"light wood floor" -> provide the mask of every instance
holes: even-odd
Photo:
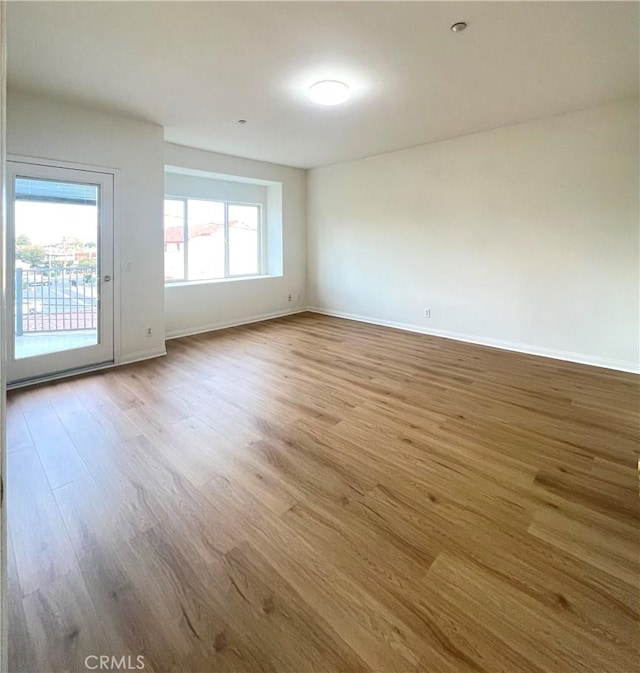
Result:
[[[131,656],[131,669],[143,654],[146,671],[272,671],[280,673],[360,671],[452,673],[633,672],[639,667],[638,522],[638,377],[309,314],[168,342],[169,357],[9,395],[10,673],[85,671],[85,656]]]

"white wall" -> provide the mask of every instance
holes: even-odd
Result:
[[[8,96],[8,119],[7,148],[11,154],[119,169],[119,179],[116,185],[115,233],[116,261],[120,269],[119,277],[120,311],[119,320],[120,362],[164,353],[164,296],[162,215],[164,187],[163,159],[164,136],[162,127],[112,116],[91,110],[11,91]],[[152,330],[152,337],[146,336],[149,326]]]
[[[627,102],[491,131],[310,171],[308,183],[308,303],[322,310],[500,346],[623,369],[637,369],[639,344],[638,135],[638,103]],[[432,319],[423,317],[427,307],[432,309]]]
[[[476,341],[626,369],[637,368],[639,342],[638,249],[638,108],[629,102],[482,133],[311,171],[306,182],[305,171],[163,143],[163,128],[16,92],[8,93],[8,149],[9,153],[118,169],[120,174],[116,224],[117,254],[120,263],[121,325],[121,361],[163,353],[164,326],[168,336],[190,333],[311,306],[325,310]],[[281,276],[164,288],[162,238],[163,165],[282,184],[282,201],[267,188],[267,212],[282,215],[284,260]],[[305,230],[305,188],[308,201],[308,226]],[[426,306],[433,311],[430,321],[422,316]]]
[[[165,165],[215,174],[220,177],[229,176],[282,184],[282,199],[280,204],[278,195],[280,191],[267,188],[267,213],[269,218],[277,216],[282,220],[282,239],[278,241],[271,240],[270,245],[284,250],[278,275],[242,280],[226,280],[186,285],[169,285],[165,291],[166,332],[168,337],[183,335],[249,321],[264,316],[283,314],[304,307],[306,303],[305,171],[287,167],[228,156],[166,143],[165,150]],[[271,260],[277,256],[277,251],[269,249]],[[292,294],[292,302],[288,301],[288,294]]]
[[[173,172],[169,167],[165,171],[165,195],[181,197],[241,202],[263,205],[266,210],[267,202],[267,185],[202,177]]]

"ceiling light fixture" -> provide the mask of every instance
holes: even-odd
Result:
[[[458,33],[464,31],[467,27],[467,23],[465,22],[455,22],[451,27],[451,31],[455,33]]]
[[[320,105],[331,106],[343,103],[348,99],[350,91],[348,86],[342,82],[331,80],[325,80],[314,83],[309,89],[309,95],[312,101]]]

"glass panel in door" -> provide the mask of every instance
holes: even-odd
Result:
[[[98,208],[99,186],[19,177],[15,180],[15,358],[18,359],[98,344]]]

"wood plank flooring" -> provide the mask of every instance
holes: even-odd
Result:
[[[168,357],[10,394],[8,402],[9,634],[10,673],[86,671],[97,665],[99,656],[115,657],[120,670],[134,670],[144,656],[144,671],[198,673],[219,671],[297,673],[375,671],[390,673],[629,673],[640,669],[638,497],[639,377],[309,314],[301,315],[168,342]]]

